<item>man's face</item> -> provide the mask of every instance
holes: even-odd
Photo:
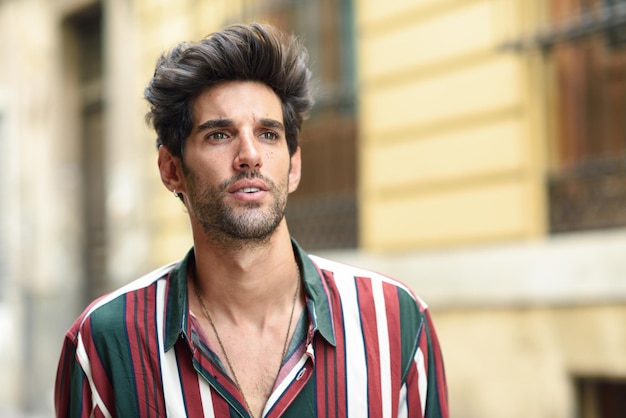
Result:
[[[290,158],[287,146],[280,99],[268,86],[257,82],[232,81],[219,84],[203,92],[196,100],[193,107],[194,127],[186,142],[183,168],[190,216],[194,217],[210,239],[260,241],[270,236],[283,219],[288,194],[296,189],[300,178],[300,157],[299,150]]]

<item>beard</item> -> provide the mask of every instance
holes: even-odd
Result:
[[[278,185],[267,178],[254,171],[244,171],[216,186],[204,186],[197,173],[187,169],[184,174],[187,185],[189,209],[195,216],[209,239],[222,245],[230,247],[235,246],[239,247],[247,243],[251,244],[264,242],[270,238],[284,217],[288,193],[288,176]],[[271,201],[269,207],[264,208],[260,202],[245,202],[234,207],[226,203],[227,189],[234,183],[242,179],[250,179],[259,178],[267,185]]]

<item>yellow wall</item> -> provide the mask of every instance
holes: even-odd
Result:
[[[626,306],[608,304],[557,308],[530,307],[498,309],[494,308],[435,311],[437,329],[445,358],[451,405],[451,417],[497,417],[502,418],[545,417],[574,417],[575,391],[572,377],[585,375],[608,378],[622,378],[626,373],[626,333],[621,325],[626,318]]]
[[[359,84],[360,222],[361,247],[371,250],[392,250],[535,237],[543,232],[542,135],[538,117],[532,110],[541,98],[532,94],[531,87],[537,76],[535,59],[498,51],[498,47],[527,22],[529,14],[520,14],[518,2],[501,0],[434,0],[383,2],[372,0],[356,1],[356,17]]]

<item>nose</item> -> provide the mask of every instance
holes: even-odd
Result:
[[[262,164],[261,153],[259,147],[259,143],[253,133],[248,132],[241,133],[237,142],[238,146],[237,153],[233,161],[235,171],[236,170],[242,170],[259,169]]]

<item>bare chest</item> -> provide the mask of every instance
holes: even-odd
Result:
[[[228,332],[221,342],[214,336],[209,336],[209,341],[215,352],[221,360],[226,372],[236,384],[243,395],[248,407],[256,418],[261,417],[264,408],[273,390],[283,360],[284,338],[274,333],[261,337],[254,337],[244,333],[236,333]]]

